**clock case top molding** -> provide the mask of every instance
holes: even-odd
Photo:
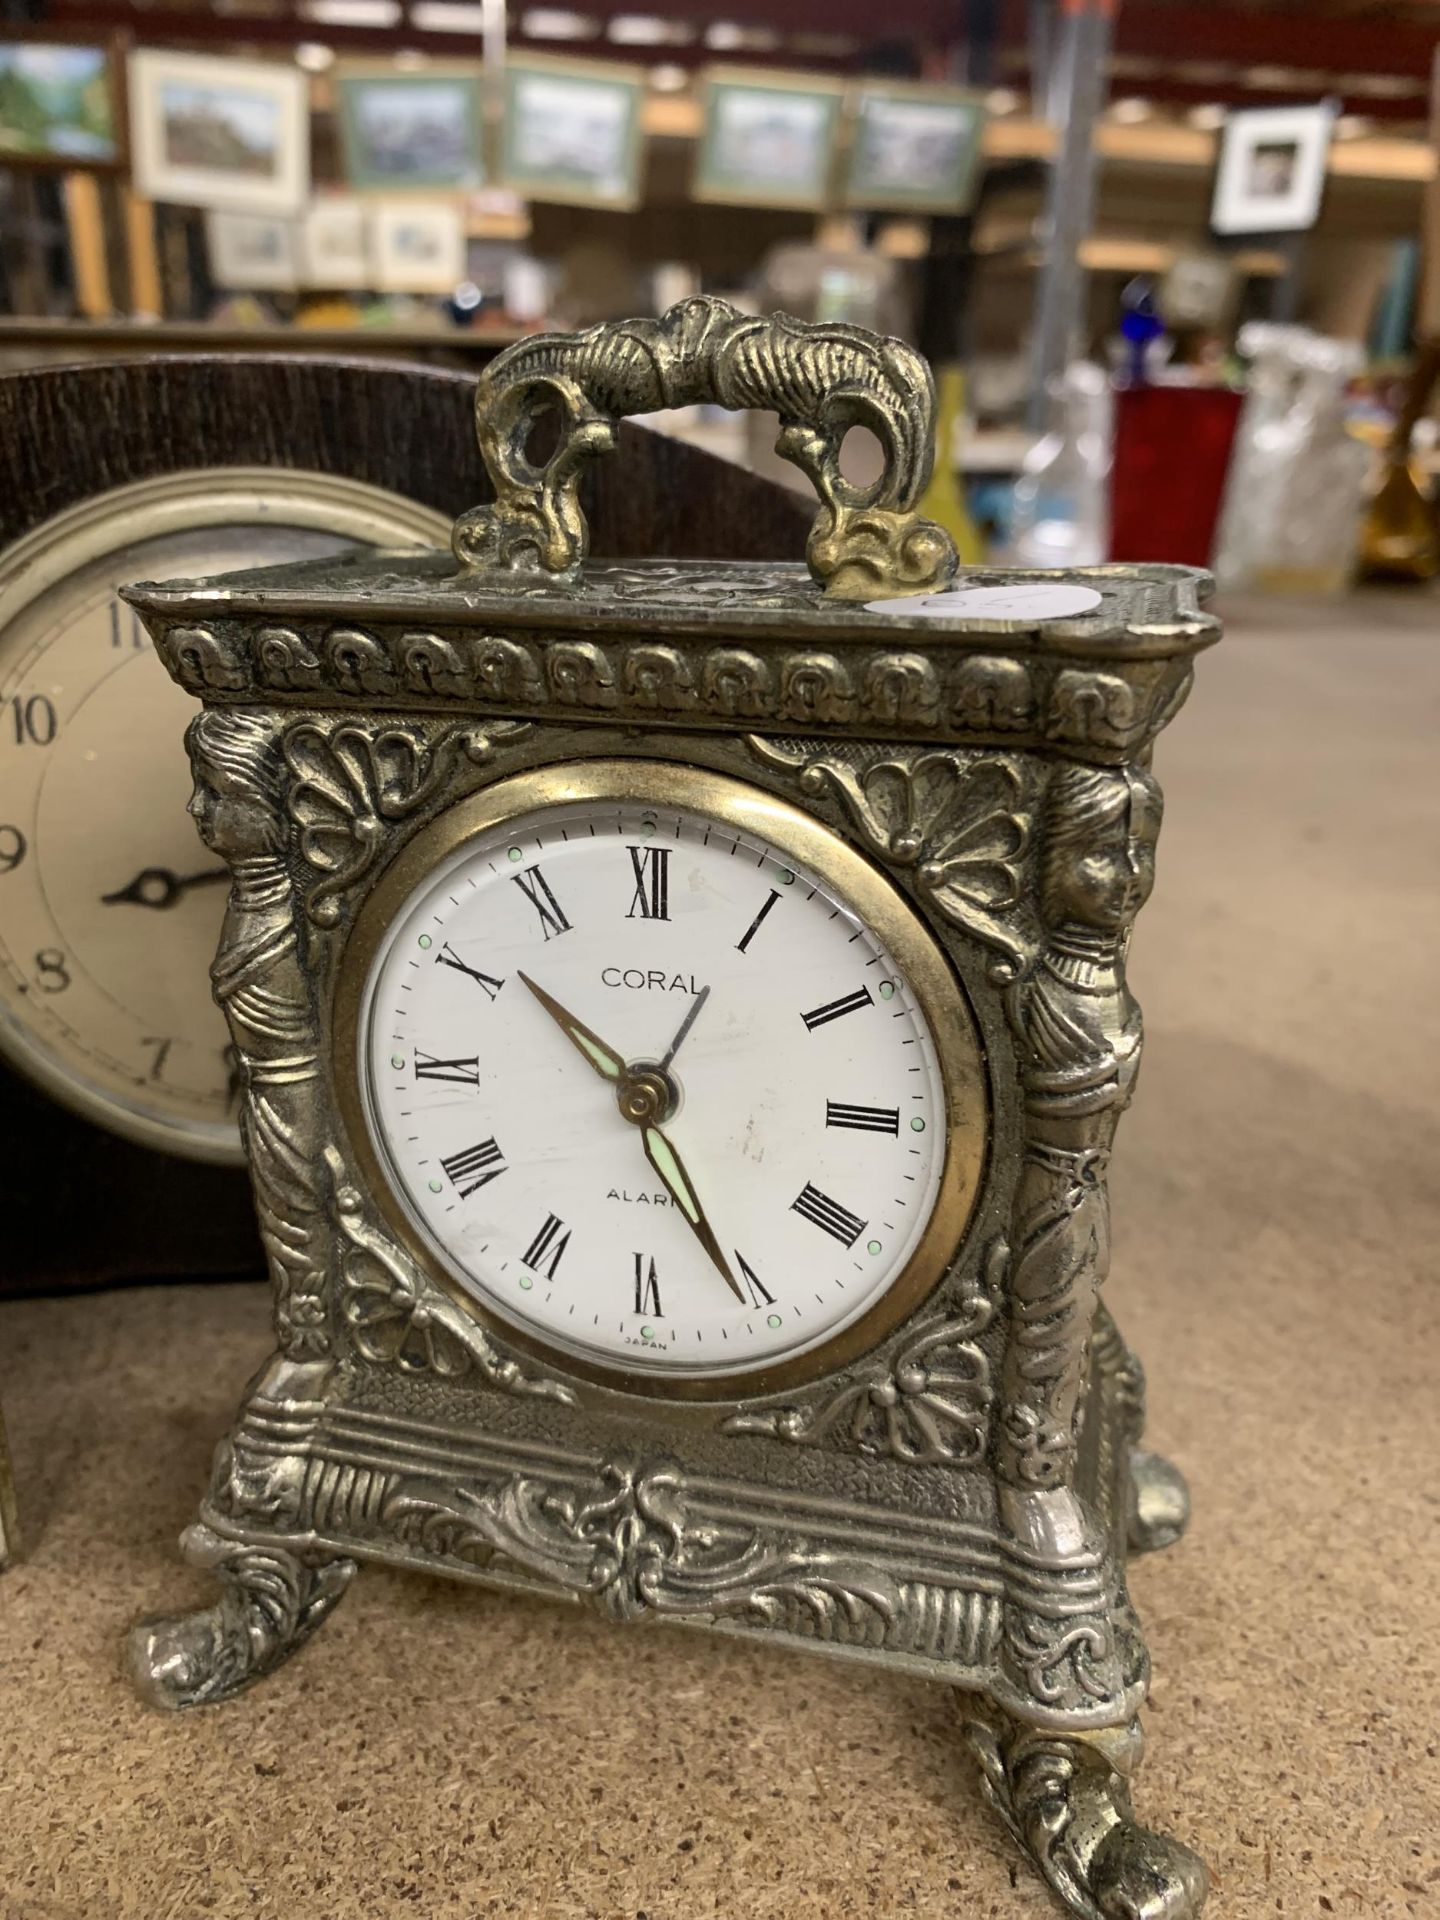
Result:
[[[1189,1852],[1132,1825],[1125,1788],[1149,1666],[1124,1579],[1126,1550],[1172,1539],[1184,1524],[1183,1483],[1136,1447],[1144,1414],[1141,1370],[1097,1300],[1108,1262],[1107,1158],[1140,1061],[1140,1020],[1123,971],[1131,920],[1149,889],[1160,807],[1150,747],[1185,699],[1195,654],[1218,637],[1203,574],[1165,566],[1086,569],[1100,607],[1068,620],[998,621],[870,613],[864,600],[941,586],[955,570],[944,536],[912,512],[928,470],[928,370],[849,356],[859,330],[746,320],[703,300],[654,321],[525,343],[481,381],[478,419],[498,501],[459,521],[454,552],[403,565],[369,556],[127,591],[173,675],[206,705],[190,743],[197,785],[230,794],[235,887],[215,979],[248,1071],[245,1131],[275,1298],[278,1353],[249,1389],[186,1551],[221,1576],[223,1599],[205,1614],[137,1629],[131,1655],[141,1689],[170,1707],[223,1698],[283,1659],[335,1604],[359,1559],[373,1558],[592,1605],[618,1620],[668,1620],[882,1662],[986,1695],[1002,1719],[975,1727],[991,1799],[1077,1913],[1121,1912],[1137,1877],[1176,1892],[1167,1917],[1199,1908],[1204,1874]],[[670,762],[748,782],[798,805],[866,852],[930,927],[973,1004],[989,1063],[990,1158],[969,1229],[938,1286],[880,1345],[804,1385],[706,1401],[629,1395],[535,1350],[457,1299],[397,1233],[367,1187],[334,1047],[349,931],[388,864],[453,802],[512,775],[600,762]],[[743,388],[745,329],[760,329],[785,444],[822,496],[805,567],[749,563],[585,565],[585,526],[571,484],[625,411]],[[882,483],[861,497],[839,481],[835,450],[856,420],[874,427],[891,456]],[[238,997],[260,986],[302,1009],[290,1032],[248,1027]],[[522,452],[538,399],[559,400],[561,443],[543,469]],[[786,356],[820,341],[852,378],[785,385]],[[993,570],[969,582],[1008,585],[1044,576]],[[1047,1827],[1051,1792],[1071,1811]]]
[[[400,496],[453,520],[492,492],[468,417],[474,375],[368,360],[319,362],[312,356],[206,354],[50,367],[0,374],[0,551],[37,544],[62,520],[76,522],[105,498],[174,500],[179,476],[193,475],[205,487],[225,474],[298,471],[312,481],[332,476],[340,499],[348,482]],[[144,1276],[248,1273],[261,1265],[247,1180],[231,1168],[191,1166],[103,1131],[0,1063],[0,1111],[11,1146],[11,1189],[44,1201],[15,1211],[0,1293]],[[761,559],[799,553],[807,521],[802,502],[775,485],[735,471],[706,452],[629,425],[618,453],[625,481],[594,499],[597,545],[609,554],[741,554]]]

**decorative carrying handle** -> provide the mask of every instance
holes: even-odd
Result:
[[[479,445],[497,495],[494,504],[464,514],[454,526],[453,550],[464,567],[532,571],[574,581],[588,552],[589,533],[578,497],[583,462],[614,448],[618,418],[707,401],[732,409],[774,409],[782,422],[775,450],[809,476],[822,503],[805,549],[811,572],[831,596],[847,599],[923,592],[943,585],[956,573],[956,551],[948,533],[913,510],[930,477],[934,386],[926,360],[905,344],[853,326],[744,315],[723,301],[701,297],[678,304],[662,317],[599,325],[578,333],[538,335],[508,348],[482,372],[475,397]],[[857,424],[874,431],[886,456],[882,477],[868,488],[854,488],[841,475],[837,456],[846,433]],[[548,406],[559,409],[560,443],[545,466],[535,467],[524,450],[534,424]]]

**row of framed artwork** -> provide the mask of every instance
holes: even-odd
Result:
[[[316,198],[300,218],[213,209],[207,216],[207,245],[211,277],[224,291],[373,290],[384,293],[450,294],[466,276],[466,228],[462,203],[411,196],[396,200],[368,199],[339,194]]]
[[[301,213],[310,191],[309,82],[290,62],[243,61],[144,49],[122,61],[107,46],[20,38],[0,44],[0,156],[81,167],[126,164],[126,122],[136,187],[150,199],[284,216]],[[461,192],[496,184],[528,198],[627,209],[641,198],[643,73],[640,68],[526,55],[507,61],[495,139],[489,139],[483,71],[477,63],[430,63],[413,70],[380,61],[338,63],[332,79],[345,175],[353,192]],[[697,200],[802,208],[834,205],[925,213],[964,210],[973,198],[984,121],[981,98],[958,89],[725,67],[704,76],[703,123],[692,191]],[[1217,236],[1303,231],[1318,218],[1337,104],[1327,101],[1229,114],[1217,166],[1211,225]]]
[[[71,166],[124,165],[127,118],[128,158],[137,190],[150,199],[184,205],[294,215],[306,205],[310,186],[309,79],[293,65],[143,49],[118,62],[105,47],[18,41],[0,47],[0,158],[44,158]],[[356,192],[464,192],[496,184],[529,199],[624,209],[638,205],[642,190],[644,71],[635,67],[525,55],[506,59],[493,123],[480,63],[434,62],[412,70],[381,61],[337,62],[332,77],[345,183]],[[830,205],[914,212],[963,211],[974,195],[984,117],[983,97],[956,88],[718,67],[703,77],[703,127],[692,191],[701,202],[816,209]]]

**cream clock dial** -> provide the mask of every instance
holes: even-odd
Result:
[[[195,706],[162,669],[136,617],[117,599],[117,585],[138,578],[167,579],[316,557],[360,541],[412,544],[434,535],[434,517],[398,498],[322,476],[192,472],[94,499],[17,544],[0,568],[0,1049],[58,1097],[128,1138],[193,1157],[239,1161],[231,1049],[208,983],[229,875],[201,845],[185,809],[190,787],[182,736]]]
[[[972,1019],[959,990],[909,909],[849,848],[812,822],[803,822],[805,860],[788,832],[802,817],[735,783],[659,769],[660,787],[685,795],[679,803],[644,798],[656,768],[622,771],[608,793],[523,811],[463,839],[398,902],[371,962],[360,1023],[360,1075],[370,1135],[414,1237],[472,1301],[539,1341],[598,1367],[696,1381],[763,1372],[817,1353],[873,1317],[907,1275],[906,1299],[939,1276],[926,1248],[943,1191],[947,1228],[973,1192],[985,1107]]]

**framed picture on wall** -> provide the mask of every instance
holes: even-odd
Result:
[[[294,290],[298,284],[297,223],[280,216],[211,210],[206,221],[210,273],[217,286],[226,291],[271,291]]]
[[[377,203],[370,211],[370,284],[383,291],[423,294],[449,294],[465,276],[465,226],[461,206],[456,202],[413,200]]]
[[[131,53],[128,68],[132,161],[135,189],[146,198],[183,205],[276,214],[298,214],[309,190],[308,77],[294,66],[146,49]]]
[[[1215,250],[1183,249],[1178,251],[1159,281],[1157,305],[1168,327],[1218,330],[1229,322],[1239,290],[1239,274],[1234,256]]]
[[[333,194],[313,201],[307,210],[300,231],[300,281],[307,288],[353,290],[365,289],[370,283],[371,268],[368,244],[367,206],[360,198]]]
[[[1221,236],[1260,233],[1275,234],[1305,231],[1317,224],[1335,116],[1333,103],[1323,102],[1308,106],[1245,110],[1228,114],[1223,127],[1211,215],[1212,231]]]
[[[844,189],[845,204],[854,208],[960,214],[972,205],[977,184],[985,113],[983,96],[951,88],[896,83],[866,84],[855,93]]]
[[[732,68],[709,71],[703,83],[703,125],[691,192],[698,201],[774,207],[819,208],[829,201],[844,92],[842,84],[807,75]]]
[[[387,62],[356,62],[337,65],[333,79],[345,178],[351,188],[359,191],[470,190],[485,182],[483,93],[478,67],[434,64],[417,71],[398,71]]]
[[[125,116],[122,96],[123,62],[108,43],[65,38],[63,28],[57,35],[42,37],[22,33],[0,45],[0,166],[26,165],[94,170],[120,167],[125,163]]]
[[[532,200],[627,209],[639,205],[641,186],[641,110],[645,85],[643,73],[627,66],[526,57],[509,59],[506,66],[502,169],[506,186]]]

